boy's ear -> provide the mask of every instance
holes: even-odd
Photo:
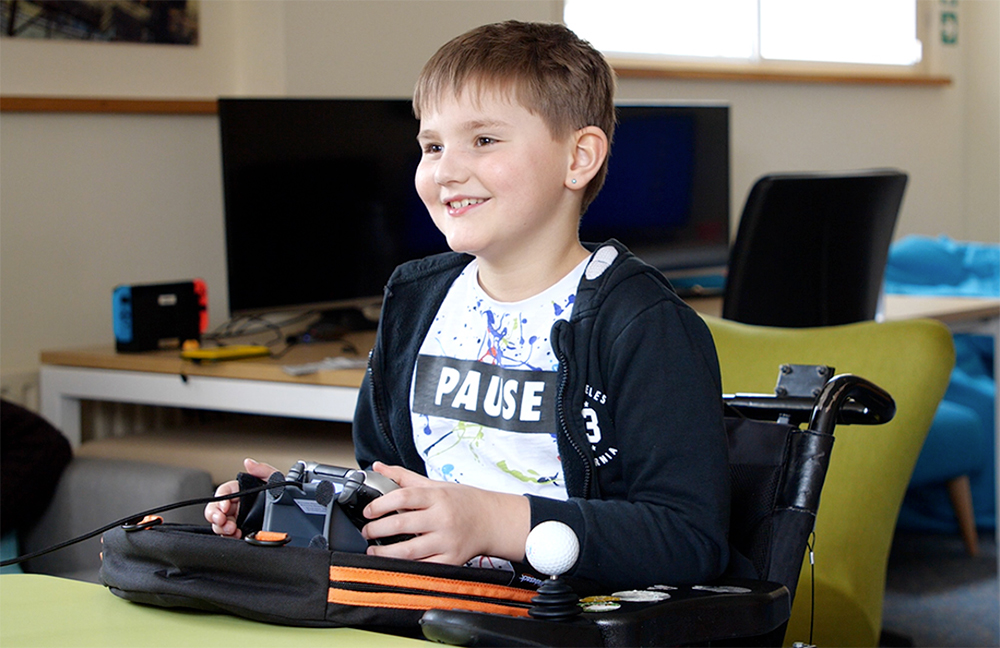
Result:
[[[576,131],[573,136],[574,146],[564,185],[569,189],[583,189],[601,168],[608,154],[609,144],[607,136],[601,128],[594,126],[588,126]]]

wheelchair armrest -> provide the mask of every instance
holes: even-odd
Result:
[[[852,425],[878,425],[890,421],[895,413],[895,402],[887,392],[868,380],[851,374],[842,374],[829,379],[816,398],[801,396],[780,396],[773,394],[724,394],[723,398],[725,405],[746,417],[757,420],[775,421],[784,415],[790,424],[797,425],[808,422],[810,429],[831,433],[835,424]]]
[[[598,647],[604,645],[599,628],[594,624],[579,617],[570,621],[546,621],[525,617],[506,616],[460,610],[449,610],[431,609],[424,613],[419,623],[425,638],[442,644],[460,646],[574,647]]]
[[[704,588],[683,586],[669,592],[670,598],[657,602],[645,603],[621,601],[621,609],[607,612],[586,612],[568,621],[549,621],[458,610],[431,610],[425,613],[420,622],[425,637],[442,643],[467,646],[599,646],[684,645],[764,636],[778,630],[783,636],[783,627],[790,616],[790,598],[788,589],[782,585],[765,581],[725,579]],[[780,645],[781,637],[776,637],[776,645]]]
[[[790,424],[797,425],[807,422],[811,417],[815,399],[806,397],[780,396],[769,394],[737,393],[737,394],[723,394],[723,401],[727,407],[750,419],[764,421],[776,421],[783,416],[787,418]]]

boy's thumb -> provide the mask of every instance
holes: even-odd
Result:
[[[246,458],[244,461],[244,466],[248,474],[266,481],[274,473],[279,471],[275,468],[265,463],[258,462],[251,458]]]

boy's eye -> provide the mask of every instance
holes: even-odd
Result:
[[[428,143],[423,146],[423,150],[424,154],[434,154],[439,153],[443,150],[443,146],[439,144],[433,143]]]
[[[493,138],[488,136],[479,136],[476,140],[476,146],[480,147],[483,146],[487,146],[495,143],[497,141]]]

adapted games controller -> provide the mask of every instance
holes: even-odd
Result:
[[[357,526],[359,530],[371,521],[363,515],[364,508],[375,499],[400,487],[395,482],[385,476],[373,471],[352,470],[347,476],[342,490],[338,496],[337,501],[352,522]],[[380,545],[390,544],[412,538],[412,535],[403,534],[384,538],[373,539],[373,543]]]
[[[314,462],[298,461],[288,472],[287,481],[298,482],[298,486],[288,486],[270,492],[265,503],[264,530],[290,533],[292,545],[303,546],[323,544],[338,550],[363,553],[369,544],[389,544],[414,537],[407,534],[366,541],[359,532],[370,520],[363,516],[364,509],[372,500],[399,487],[393,481],[375,472],[327,465]]]

